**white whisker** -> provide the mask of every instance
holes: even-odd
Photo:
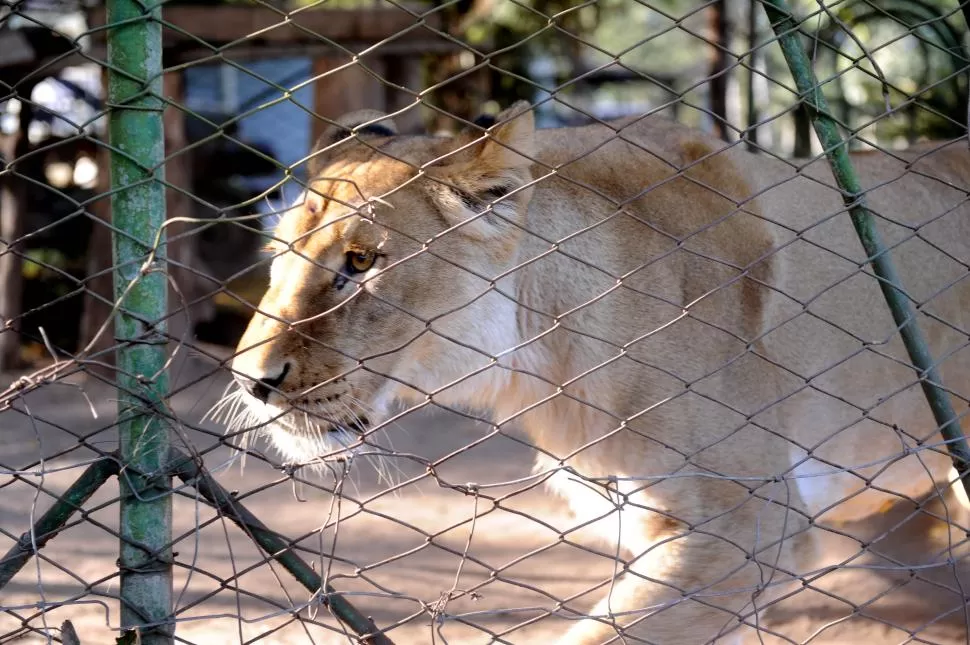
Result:
[[[361,471],[350,473],[356,457],[364,457],[376,473],[378,486],[395,489],[395,494],[400,495],[399,485],[409,477],[396,458],[398,454],[392,439],[393,434],[399,432],[409,435],[408,430],[395,421],[375,429],[367,426],[387,415],[360,397],[373,398],[373,393],[357,391],[356,396],[346,392],[337,400],[324,404],[320,402],[281,406],[261,402],[250,395],[235,382],[231,380],[220,397],[202,418],[223,424],[227,437],[225,443],[233,450],[232,462],[239,460],[243,472],[254,435],[265,437],[288,465],[308,467],[317,472],[327,471],[337,478],[336,462],[341,462],[342,478],[350,481],[358,495],[361,488]]]
[[[201,419],[203,422],[209,419],[218,422],[223,411],[233,401],[239,397],[239,391],[231,392],[235,382],[230,381],[224,390],[222,395],[210,409],[205,413]]]
[[[378,450],[366,453],[368,457],[371,457],[378,474],[378,482],[385,482],[389,488],[395,488],[395,494],[400,496],[400,491],[397,487],[406,477],[405,473],[393,458],[397,452],[393,445],[388,429],[386,426],[377,431],[369,431],[366,436],[360,438],[361,443],[372,446]],[[341,401],[341,405],[351,414],[361,428],[364,425],[359,416],[352,406],[358,406],[365,414],[369,411],[374,412],[372,408],[353,395],[347,394],[345,397],[351,405]],[[379,434],[382,441],[387,443],[387,448],[374,441]]]

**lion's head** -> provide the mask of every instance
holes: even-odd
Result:
[[[391,400],[433,396],[441,400],[474,385],[476,368],[485,368],[515,343],[515,309],[512,301],[502,293],[503,274],[510,269],[531,191],[534,120],[526,104],[520,102],[502,113],[487,131],[473,128],[454,138],[398,135],[392,121],[373,111],[356,112],[341,119],[317,143],[310,162],[310,179],[302,198],[282,216],[272,240],[271,283],[238,346],[232,366],[249,418],[266,427],[274,444],[288,460],[302,462],[334,455],[365,441],[370,426],[384,416]]]

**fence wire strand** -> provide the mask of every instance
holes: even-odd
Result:
[[[951,0],[253,0],[244,2],[0,1],[0,554],[0,643],[564,643],[962,643],[970,641],[966,419],[970,405],[970,61],[966,3]]]

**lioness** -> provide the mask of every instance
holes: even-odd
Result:
[[[398,136],[393,122],[370,110],[346,116],[318,142],[305,197],[281,217],[269,286],[231,364],[251,412],[268,425],[271,442],[287,460],[307,462],[365,443],[394,400],[491,410],[496,424],[515,423],[537,448],[536,471],[551,473],[549,485],[624,558],[623,572],[594,610],[559,639],[558,644],[736,642],[770,599],[808,569],[813,537],[831,522],[876,513],[887,501],[936,494],[951,483],[950,463],[881,295],[824,160],[801,168],[653,117],[566,129],[536,130],[528,104],[515,104],[485,134],[473,128],[457,137]],[[898,155],[867,153],[854,156],[876,214],[960,413],[970,395],[970,279],[970,209],[966,206],[970,177],[966,142],[919,147]]]

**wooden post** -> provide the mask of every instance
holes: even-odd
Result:
[[[385,85],[357,64],[334,72],[350,60],[345,56],[334,55],[317,57],[312,61],[312,75],[314,79],[314,113],[333,120],[349,112],[360,109],[369,109],[386,110],[385,100]],[[319,138],[329,125],[323,118],[314,118],[311,127],[313,143]],[[369,58],[362,62],[366,67],[381,76],[384,72],[382,61],[377,58]]]
[[[404,133],[415,132],[422,132],[424,128],[422,109],[415,104],[415,95],[410,92],[403,91],[393,86],[400,86],[416,92],[420,91],[423,84],[422,73],[422,56],[417,53],[412,55],[403,55],[385,56],[383,60],[385,74],[384,76],[391,85],[384,85],[384,109],[388,112],[394,112],[410,106],[414,106],[394,119],[400,132]]]
[[[99,198],[90,205],[90,215],[94,220],[86,257],[85,303],[79,330],[79,348],[88,348],[88,356],[96,355],[95,360],[111,367],[115,364],[114,352],[106,351],[114,346],[114,331],[110,304],[113,300],[113,278],[111,272],[113,257],[110,228],[112,220],[110,198],[110,168],[108,148],[101,144],[97,151],[98,174],[96,191]],[[106,72],[102,69],[102,87],[106,87]],[[104,325],[108,325],[94,343],[95,336]],[[89,369],[98,369],[92,365]]]
[[[793,154],[794,158],[805,159],[812,156],[812,122],[811,115],[808,108],[803,101],[791,112],[795,127],[795,140]]]
[[[759,81],[758,72],[764,54],[757,50],[759,33],[758,24],[758,18],[760,14],[760,9],[756,0],[749,0],[747,11],[748,25],[748,69],[746,94],[747,110],[747,140],[746,147],[749,152],[760,152],[758,137],[758,123],[761,119],[761,112],[757,97],[756,86]]]
[[[730,130],[727,126],[727,98],[729,83],[729,67],[730,63],[727,51],[730,45],[730,26],[728,14],[727,0],[718,0],[711,5],[710,24],[709,31],[712,35],[711,60],[709,82],[710,109],[715,133],[724,140],[729,140]]]
[[[110,199],[106,196],[92,204],[91,210],[96,219],[89,244],[87,262],[87,289],[92,294],[87,296],[80,331],[81,347],[87,346],[107,320],[108,327],[91,349],[91,353],[98,353],[97,361],[114,365],[114,353],[106,351],[114,345],[113,323],[111,319],[112,277],[110,270],[112,266]],[[197,273],[199,268],[193,253],[194,245],[191,236],[185,236],[191,225],[177,222],[166,229],[171,242],[168,251],[170,274],[179,291],[170,290],[169,297],[171,315],[168,320],[170,336],[191,340],[193,323],[199,318],[205,318],[212,301],[201,303],[191,308],[187,318],[184,305],[200,299],[206,294],[205,281]],[[187,146],[183,113],[179,108],[167,107],[164,113],[166,160],[165,167],[166,182],[185,191],[166,188],[166,207],[169,218],[192,216],[191,198],[186,194],[191,191],[191,160],[189,154],[171,155]],[[175,103],[181,105],[184,97],[182,73],[168,73],[163,78],[164,95]],[[110,177],[107,148],[101,147],[98,152],[98,193],[104,195],[110,190]]]
[[[208,319],[215,313],[215,307],[208,295],[216,287],[201,274],[203,267],[198,259],[196,239],[190,233],[197,225],[185,222],[172,222],[166,229],[170,241],[168,251],[170,284],[169,301],[169,334],[177,341],[192,341],[195,324]],[[184,99],[184,79],[181,72],[172,72],[163,76],[163,94],[173,104],[166,107],[163,114],[165,138],[165,178],[168,185],[165,190],[168,218],[192,217],[195,213],[191,196],[193,171],[191,154],[184,151],[188,144],[185,126]]]
[[[29,150],[28,129],[33,116],[33,110],[30,98],[34,85],[22,86],[19,93],[22,98],[18,130],[8,137],[2,138],[2,148],[0,154],[5,162],[4,173],[0,178],[0,371],[20,367],[20,328],[22,312],[23,264],[19,239],[26,233],[27,183],[16,175],[16,161]]]

